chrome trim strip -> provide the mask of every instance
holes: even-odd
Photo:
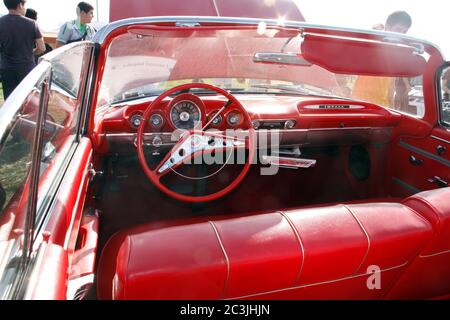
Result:
[[[36,126],[34,134],[34,138],[31,145],[31,168],[29,172],[29,193],[28,195],[26,213],[24,227],[24,237],[23,254],[21,258],[24,259],[24,266],[28,267],[26,260],[30,258],[34,250],[35,240],[34,233],[36,229],[36,219],[39,208],[38,207],[38,198],[42,153],[43,152],[44,130],[50,93],[51,69],[47,69],[46,74],[39,85],[40,87],[40,93],[37,114]]]
[[[342,278],[334,280],[319,282],[306,285],[304,285],[282,289],[258,293],[253,294],[244,296],[230,298],[224,300],[236,300],[245,299],[258,296],[289,291],[294,290],[321,285],[334,283],[349,280],[372,275],[372,273],[367,273],[363,274],[352,276]],[[404,263],[404,264],[393,267],[387,268],[380,271],[380,273],[394,270],[402,268],[408,265],[409,261],[408,261]]]
[[[103,138],[103,137],[108,138],[120,137],[129,138],[135,138],[137,134],[138,133],[105,133],[107,134],[103,134],[99,135]],[[157,132],[153,133],[144,133],[144,136],[147,137],[151,137],[156,135],[165,136],[172,136],[173,133],[163,132]]]
[[[422,190],[418,189],[413,186],[412,186],[405,182],[397,178],[393,177],[392,180],[393,183],[399,185],[403,188],[410,192],[410,193],[415,194],[422,192]]]
[[[360,221],[356,215],[347,205],[343,204],[344,208],[350,213],[359,225],[364,234],[365,234],[367,241],[368,244],[366,253],[361,262],[358,268],[355,270],[354,274],[357,274],[361,269],[369,254],[371,246],[371,241],[369,235],[361,221]]]
[[[433,135],[431,135],[431,139],[432,138],[439,141],[449,144],[450,144],[450,141],[444,139]]]
[[[444,251],[433,254],[427,255],[419,255],[419,258],[429,258],[445,254],[449,254],[450,252],[450,250],[446,250],[448,251]]]
[[[69,51],[74,48],[77,47],[89,47],[93,48],[95,44],[91,41],[79,41],[81,42],[76,42],[65,45],[51,51],[43,56],[39,59],[40,63],[39,63],[40,65],[43,61],[52,62],[52,60],[58,57],[63,53]]]
[[[438,156],[429,152],[416,147],[402,141],[400,141],[398,145],[408,150],[416,153],[432,160],[436,161],[449,167],[450,167],[450,161],[444,158]]]
[[[358,110],[365,109],[367,108],[361,105],[357,105],[341,103],[330,103],[328,104],[319,104],[307,105],[301,108],[304,108],[302,109],[315,110]],[[328,106],[325,108],[321,108],[321,106]],[[348,106],[348,108],[344,108],[344,106]]]
[[[392,130],[392,127],[347,127],[343,128],[322,128],[300,129],[267,129],[255,130],[256,133],[261,132],[272,132],[277,131],[281,134],[286,133],[305,133],[309,132],[332,131],[339,131],[362,130]],[[99,135],[107,138],[110,137],[136,137],[136,133],[106,133]],[[154,132],[150,133],[145,133],[145,136],[162,135],[172,135],[172,132]],[[219,133],[223,133],[227,131],[219,131]]]
[[[436,48],[443,57],[442,51],[437,45],[425,40],[402,34],[375,30],[369,30],[335,27],[296,21],[285,21],[270,19],[242,18],[230,17],[205,16],[155,16],[151,17],[135,18],[124,19],[109,24],[100,29],[93,38],[93,42],[103,45],[109,34],[119,28],[139,24],[164,23],[208,23],[231,24],[253,25],[256,26],[260,23],[264,22],[268,26],[286,27],[288,28],[328,30],[340,32],[348,32],[376,36],[380,37],[380,41],[387,38],[392,39],[406,40],[412,44],[419,42]]]
[[[214,0],[212,1],[217,15],[220,16],[220,12],[218,6],[216,2],[216,0]]]
[[[286,219],[293,231],[296,236],[300,246],[302,254],[302,261],[300,269],[298,274],[295,280],[294,284],[295,284],[299,283],[301,275],[303,270],[305,259],[305,251],[303,243],[297,229],[293,223],[293,221],[284,213],[286,212],[278,211],[278,213],[279,213]]]
[[[214,231],[220,246],[224,255],[227,265],[227,276],[225,281],[223,290],[222,297],[225,297],[226,290],[230,275],[230,262],[227,254],[223,244],[220,237],[219,233],[214,223],[215,222],[210,221],[209,222],[212,227]]]

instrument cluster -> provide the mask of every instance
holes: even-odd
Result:
[[[232,106],[223,111],[220,105],[206,107],[203,101],[198,97],[192,94],[181,94],[174,98],[167,104],[162,105],[156,108],[150,116],[147,124],[151,131],[156,132],[163,132],[172,131],[177,129],[184,130],[202,129],[207,123],[209,128],[213,128],[221,130],[240,128],[244,121],[244,117],[240,111]],[[135,130],[139,128],[143,120],[143,110],[135,108],[130,108],[125,113],[125,117],[129,123],[130,127]],[[219,101],[221,105],[226,103]]]

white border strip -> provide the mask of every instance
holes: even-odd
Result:
[[[228,285],[230,274],[230,262],[227,254],[223,244],[220,237],[219,233],[215,225],[212,221],[209,221],[209,222],[212,227],[214,231],[220,246],[224,255],[227,265],[227,276],[225,281],[223,290],[222,297],[225,297],[227,285]]]
[[[258,296],[277,293],[294,290],[321,285],[334,283],[349,280],[372,275],[372,273],[366,273],[360,275],[352,276],[335,280],[333,280],[304,285],[293,287],[282,289],[259,293],[244,296],[231,298],[224,300],[236,300],[245,299]],[[389,268],[381,270],[379,273],[390,271],[397,269],[399,269],[405,267],[409,263],[408,261],[404,263],[404,264]]]

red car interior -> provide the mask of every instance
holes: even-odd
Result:
[[[42,224],[42,233],[36,243],[36,261],[25,296],[30,299],[65,299],[79,296],[88,299],[434,299],[450,297],[450,131],[439,124],[436,69],[445,62],[438,50],[426,43],[422,48],[429,56],[428,61],[416,52],[413,39],[405,38],[400,46],[382,41],[381,36],[305,26],[301,57],[312,63],[313,67],[276,65],[267,69],[267,80],[278,72],[292,81],[315,74],[313,81],[336,85],[340,74],[404,77],[422,76],[425,111],[423,117],[410,115],[372,103],[331,96],[266,92],[232,93],[199,81],[158,96],[141,97],[101,106],[101,88],[107,81],[104,71],[107,58],[126,58],[127,46],[111,47],[115,39],[128,37],[134,41],[152,37],[167,37],[167,51],[177,48],[179,42],[188,43],[180,52],[173,74],[166,81],[189,79],[198,69],[205,72],[204,78],[252,78],[264,64],[254,64],[254,69],[245,67],[245,61],[255,53],[251,43],[242,43],[245,59],[226,47],[243,40],[236,36],[218,38],[218,43],[204,42],[194,65],[189,55],[195,48],[195,36],[205,31],[204,39],[230,31],[256,34],[256,25],[216,25],[181,27],[166,23],[127,25],[111,31],[97,48],[95,73],[89,93],[89,107],[81,137],[72,151],[58,189],[52,199],[51,213]],[[195,130],[175,141],[171,135],[176,128],[171,115],[172,106],[181,101],[195,102],[202,121],[207,122],[225,105],[222,123],[210,125],[224,133],[228,129],[242,129],[260,134],[278,133],[279,145],[264,146],[260,139],[248,153],[250,161],[243,164],[229,164],[209,179],[182,179],[176,174],[157,174],[163,163],[173,159],[169,152],[179,141],[184,142]],[[7,265],[6,260],[25,218],[16,208],[24,205],[27,197],[16,196],[0,219],[0,272]],[[251,160],[276,147],[283,153],[296,153],[312,165],[294,170],[279,165],[275,175],[261,175],[268,165],[260,161],[250,165]],[[179,173],[185,176],[207,175],[218,170],[215,165],[179,165]],[[78,106],[68,98],[51,101],[71,115]],[[218,45],[215,67],[201,67],[210,56],[208,45]],[[297,30],[274,27],[273,41],[285,42],[285,35]],[[198,87],[216,92],[196,94],[191,88]],[[151,127],[151,116],[158,118],[158,127]],[[57,147],[62,149],[69,140],[58,140]],[[41,183],[54,183],[44,174]],[[326,71],[336,72],[331,80]],[[380,61],[380,55],[391,57]]]
[[[426,251],[431,239],[443,243],[438,233],[433,236],[432,221],[427,220],[427,211],[416,211],[407,205],[422,197],[418,195],[401,203],[375,203],[340,205],[310,209],[293,210],[192,223],[186,222],[164,227],[152,225],[138,227],[119,232],[107,244],[102,255],[98,272],[99,280],[99,297],[105,299],[230,299],[241,298],[272,299],[306,299],[310,298],[351,299],[369,299],[385,297],[405,271],[416,268],[412,262]],[[366,287],[368,269],[372,264],[381,267],[382,290],[368,291]],[[437,205],[450,194],[448,189],[443,192],[430,192],[428,198]],[[413,292],[406,290],[397,298],[408,298]],[[440,215],[448,218],[450,211],[444,206]],[[427,267],[430,274],[435,266],[431,262]],[[160,251],[159,242],[165,243],[165,251]],[[445,292],[448,284],[442,284],[440,289]]]

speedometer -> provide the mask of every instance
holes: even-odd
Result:
[[[196,104],[191,101],[184,100],[174,104],[170,111],[170,118],[173,124],[176,128],[185,130],[189,130],[193,129],[199,125],[201,117],[201,113],[200,109]]]

